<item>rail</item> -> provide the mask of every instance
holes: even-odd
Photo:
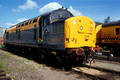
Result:
[[[107,69],[98,67],[94,67],[86,65],[83,65],[85,66],[73,68],[72,71],[74,71],[76,73],[80,74],[84,74],[85,76],[90,78],[94,80],[106,80],[113,79],[114,80],[114,78],[119,77],[120,77],[120,72],[118,71]]]

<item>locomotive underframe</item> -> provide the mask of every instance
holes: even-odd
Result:
[[[107,44],[103,43],[105,44],[102,43],[100,44],[96,44],[102,47],[104,51],[108,51],[109,50],[111,55],[112,54],[114,55],[112,56],[120,57],[120,45],[119,47],[120,44]],[[104,53],[103,53],[103,54],[107,55]]]
[[[76,66],[84,64],[87,62],[88,62],[90,53],[91,53],[91,50],[89,50],[89,47],[85,47],[81,48],[84,49],[84,53],[82,55],[78,55],[75,53],[70,51],[74,50],[73,49],[73,48],[69,49],[71,48],[64,50],[59,50],[47,48],[32,46],[31,47],[29,46],[15,45],[8,44],[4,44],[4,46],[6,49],[17,50],[19,51],[24,50],[24,51],[28,50],[32,50],[33,51],[33,55],[35,55],[35,56],[40,58],[38,59],[43,59],[50,56],[50,55],[54,55],[55,56],[57,60],[55,61],[57,62],[61,65],[60,66],[62,65],[66,68],[71,68],[72,66]],[[36,52],[36,51],[40,51],[41,52]],[[77,49],[79,48],[74,48],[76,49]]]

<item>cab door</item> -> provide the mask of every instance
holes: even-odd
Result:
[[[50,27],[49,23],[50,25],[49,20],[49,16],[45,15],[47,16],[42,16],[39,21],[40,26],[39,27],[39,43],[41,44],[48,45],[49,44],[50,32]]]
[[[42,16],[39,20],[39,39],[38,37],[39,44],[42,44],[43,40],[42,33],[43,22],[43,20]]]

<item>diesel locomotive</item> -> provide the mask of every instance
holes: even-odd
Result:
[[[47,54],[52,53],[58,57],[59,57],[60,61],[66,62],[71,64],[78,63],[82,63],[82,62],[87,60],[89,55],[95,46],[96,42],[96,35],[95,24],[90,18],[83,16],[75,16],[66,9],[61,8],[56,10],[55,10],[37,17],[25,21],[10,27],[11,28],[6,29],[4,37],[4,44],[5,48],[8,48],[12,47],[16,48],[16,46],[19,47],[24,47],[35,48],[39,49],[44,50],[45,53],[40,53],[38,54],[43,56]]]
[[[114,54],[112,55],[115,56],[120,57],[120,21],[116,21],[118,22],[113,22],[105,24],[98,25],[96,28],[96,37],[97,37],[96,41],[97,39],[96,44],[98,45],[102,47],[103,47],[104,50],[108,50],[112,53],[110,54]]]

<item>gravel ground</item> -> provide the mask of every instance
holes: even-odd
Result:
[[[44,64],[39,64],[36,62],[32,60],[27,59],[13,54],[9,52],[2,50],[0,50],[0,61],[3,65],[3,69],[5,69],[7,74],[7,76],[9,76],[14,80],[88,80],[88,79],[81,75],[76,74],[69,71],[68,72],[66,71],[62,71],[58,69],[55,69],[51,67],[49,67]]]

